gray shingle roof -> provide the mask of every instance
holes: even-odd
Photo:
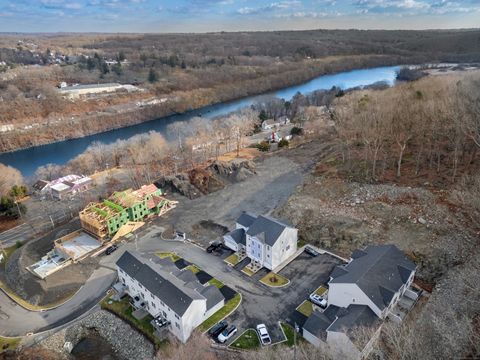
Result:
[[[225,236],[230,236],[237,244],[241,244],[246,245],[246,239],[245,230],[242,228],[238,229],[236,229],[224,235]]]
[[[364,305],[354,305],[352,304],[342,311],[337,311],[337,318],[331,325],[328,329],[330,331],[345,332],[355,327],[364,326],[370,326],[376,322],[378,318],[372,310],[368,306]]]
[[[247,230],[247,234],[251,236],[255,236],[260,239],[264,241],[268,246],[273,246],[286,228],[291,226],[279,220],[266,216],[260,215],[251,225]]]
[[[375,328],[381,323],[373,312],[367,305],[351,305],[347,308],[340,308],[336,306],[330,305],[323,313],[317,310],[315,310],[305,323],[303,328],[321,340],[326,341],[328,331],[345,333],[354,343],[363,348],[366,343],[359,343],[369,339],[359,336],[357,330],[362,327]]]
[[[243,212],[237,220],[236,222],[241,225],[247,228],[251,226],[251,225],[256,219],[257,218],[256,215],[247,212]]]
[[[314,311],[308,318],[303,326],[303,330],[305,330],[314,335],[321,340],[326,341],[327,334],[326,330],[331,324],[333,320],[328,319],[324,314],[318,311]]]
[[[393,296],[407,281],[411,274],[416,268],[415,264],[411,261],[395,245],[379,245],[377,246],[370,246],[361,252],[356,252],[355,257],[350,263],[340,268],[337,267],[332,273],[333,278],[329,283],[354,283],[377,305],[379,309],[383,309],[388,306]]]
[[[207,311],[209,310],[223,300],[224,300],[224,296],[223,295],[217,287],[213,285],[211,285],[203,288],[200,292],[207,300]]]
[[[193,281],[187,272],[182,272],[180,277],[186,277],[187,282],[177,277],[164,268],[159,264],[143,259],[138,253],[126,251],[118,260],[116,265],[131,277],[135,279],[149,291],[161,300],[177,314],[182,317],[194,300],[206,299],[208,304],[209,299],[202,294],[204,288],[197,280]]]

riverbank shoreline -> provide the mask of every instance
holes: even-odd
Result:
[[[32,176],[39,167],[50,163],[64,165],[85,151],[93,142],[100,142],[104,144],[111,144],[118,140],[126,140],[136,135],[145,134],[153,130],[164,136],[168,135],[166,127],[172,123],[187,121],[196,116],[201,116],[208,121],[215,118],[224,116],[242,108],[246,108],[259,101],[264,97],[273,96],[289,100],[298,92],[305,94],[318,90],[327,90],[334,86],[340,86],[344,89],[354,89],[366,87],[385,80],[391,85],[395,80],[395,73],[401,65],[394,65],[359,69],[340,72],[334,74],[322,75],[306,81],[299,85],[295,85],[261,94],[244,97],[202,107],[179,114],[177,113],[162,117],[149,119],[144,121],[135,121],[124,126],[115,127],[99,132],[84,136],[49,142],[33,147],[27,147],[13,151],[0,153],[0,162],[16,168],[21,171],[24,176]]]
[[[381,67],[400,66],[411,62],[405,59],[379,55],[367,55],[359,57],[360,61],[364,63],[359,66],[340,66],[340,68],[334,68],[336,63],[340,60],[347,60],[349,57],[342,58],[325,63],[323,59],[319,59],[317,63],[307,65],[320,68],[312,73],[308,73],[309,67],[302,69],[309,74],[299,80],[295,79],[287,80],[286,85],[275,86],[275,85],[264,88],[259,88],[258,91],[249,88],[248,83],[243,93],[239,96],[236,94],[229,94],[222,90],[222,87],[217,87],[216,91],[221,98],[220,101],[208,102],[198,107],[192,107],[185,111],[178,111],[172,110],[176,104],[169,103],[146,106],[141,109],[135,109],[119,114],[108,114],[112,117],[129,116],[129,121],[119,124],[108,124],[100,131],[92,130],[87,128],[85,133],[80,136],[58,136],[50,141],[42,139],[38,142],[32,145],[23,146],[17,147],[10,144],[14,141],[8,141],[8,138],[14,138],[28,135],[28,132],[15,132],[11,134],[6,133],[2,134],[4,138],[2,146],[8,149],[0,152],[0,156],[3,154],[7,154],[53,144],[66,141],[84,138],[95,135],[107,133],[113,131],[168,118],[177,115],[195,115],[205,109],[223,104],[227,104],[243,100],[250,97],[255,96],[267,95],[274,92],[296,86],[300,86],[322,76],[335,75],[360,70],[368,70]],[[96,113],[98,114],[82,116],[77,119],[80,124],[86,121],[98,121],[106,113]],[[262,78],[258,78],[247,81],[256,82],[262,81],[269,83],[269,77],[276,74],[270,74]],[[282,74],[285,78],[290,79],[293,71],[289,71]],[[162,113],[158,116],[148,116],[148,112],[155,112],[156,110]],[[46,130],[36,128],[33,132],[39,133]],[[331,65],[331,69],[321,69],[325,65]],[[201,90],[209,91],[213,89],[206,88]],[[137,120],[133,115],[138,116]],[[144,118],[141,114],[145,114]],[[163,110],[167,108],[168,111]]]

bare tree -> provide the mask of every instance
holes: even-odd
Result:
[[[23,178],[20,172],[16,169],[10,166],[0,163],[0,196],[7,195],[11,188],[15,185],[22,185],[24,182]]]

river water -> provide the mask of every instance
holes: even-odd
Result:
[[[248,97],[242,99],[210,106],[182,114],[165,117],[135,125],[77,139],[68,140],[46,145],[39,146],[13,152],[0,154],[0,163],[11,165],[21,171],[25,177],[32,176],[38,167],[51,163],[62,165],[83,152],[93,141],[99,141],[108,144],[120,139],[127,139],[135,135],[154,130],[168,137],[165,130],[170,123],[181,121],[185,121],[201,114],[205,118],[209,119],[217,116],[224,115],[239,109],[256,103],[264,96],[275,96],[289,101],[298,91],[305,94],[318,90],[331,88],[335,86],[345,89],[361,86],[366,86],[381,81],[385,81],[392,85],[395,81],[396,71],[400,68],[397,66],[391,66],[357,70],[329,75],[320,76],[305,83],[260,95]]]

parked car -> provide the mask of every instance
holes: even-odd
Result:
[[[265,325],[266,324],[260,324],[256,327],[258,335],[262,344],[263,345],[267,345],[271,344],[271,339],[269,335],[268,331]]]
[[[118,246],[116,245],[112,245],[108,247],[105,252],[107,256],[111,254],[118,249]]]
[[[237,332],[237,328],[233,325],[231,325],[225,329],[217,338],[220,343],[224,343],[233,336]]]
[[[208,333],[211,337],[216,338],[228,327],[228,323],[224,320],[222,320],[211,328],[208,332]]]
[[[305,252],[313,257],[315,257],[319,255],[319,252],[318,252],[312,248],[308,246],[306,247],[305,248]]]
[[[213,242],[206,248],[207,253],[212,253],[213,251],[217,251],[221,249],[222,247],[222,243],[220,242]]]
[[[327,300],[317,294],[310,294],[309,298],[311,302],[319,306],[324,309],[328,306]]]

